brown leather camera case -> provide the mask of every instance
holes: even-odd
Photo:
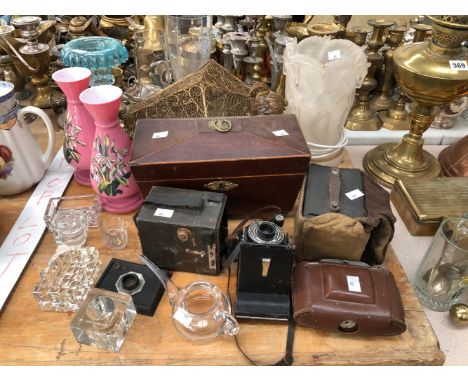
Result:
[[[379,266],[370,267],[363,263],[338,260],[323,260],[319,262],[301,262],[295,266],[292,279],[292,293],[293,317],[297,324],[307,327],[365,335],[395,335],[400,334],[406,330],[403,307],[399,291],[392,274],[387,270]]]

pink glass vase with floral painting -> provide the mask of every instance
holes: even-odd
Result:
[[[121,127],[118,117],[118,112],[122,97],[122,89],[109,85],[102,85],[89,88],[83,91],[79,98],[94,120],[96,127],[95,137],[92,150],[90,170],[92,187],[98,195],[103,209],[109,212],[118,214],[130,212],[139,208],[143,201],[135,180],[128,164],[131,144],[131,140]]]
[[[64,143],[63,147],[65,159],[71,166],[75,168],[74,176],[76,181],[81,184],[87,186],[91,186],[90,175],[90,165],[92,146],[95,133],[95,124],[93,119],[81,102],[79,96],[82,91],[88,88],[92,74],[89,69],[80,67],[71,67],[56,71],[52,76],[53,79],[64,93],[67,99],[67,103],[66,122],[64,128]]]

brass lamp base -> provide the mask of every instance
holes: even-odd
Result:
[[[409,117],[405,112],[405,114],[403,119],[399,119],[402,117],[400,115],[398,119],[392,117],[390,111],[382,111],[377,114],[377,115],[379,119],[380,119],[382,123],[382,127],[389,130],[409,130],[410,126],[410,122]]]
[[[428,179],[435,178],[441,175],[441,167],[437,159],[425,150],[422,150],[422,142],[420,142],[420,147],[415,146],[409,149],[407,139],[411,139],[408,133],[399,144],[391,143],[382,144],[373,149],[366,154],[363,160],[363,166],[368,175],[375,181],[391,189],[396,179]],[[408,153],[402,155],[400,151],[405,151]]]

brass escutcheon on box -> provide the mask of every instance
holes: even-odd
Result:
[[[224,192],[229,191],[238,187],[238,184],[233,183],[228,181],[220,180],[218,181],[214,181],[204,185],[204,187],[212,191],[219,192]]]

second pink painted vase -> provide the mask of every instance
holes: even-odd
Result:
[[[90,169],[92,187],[98,195],[103,209],[109,212],[119,214],[134,211],[140,207],[143,200],[130,169],[128,162],[130,154],[131,140],[121,127],[118,117],[118,112],[122,97],[122,89],[109,85],[90,87],[80,94],[79,98],[94,120],[96,127]]]
[[[65,159],[71,166],[75,168],[74,176],[76,181],[81,184],[87,186],[91,186],[90,173],[90,165],[92,146],[95,134],[95,125],[94,120],[80,101],[79,96],[83,90],[88,89],[92,73],[89,69],[80,67],[71,67],[56,71],[52,76],[53,79],[66,96],[67,100],[66,122],[64,128],[64,142],[63,147]]]

